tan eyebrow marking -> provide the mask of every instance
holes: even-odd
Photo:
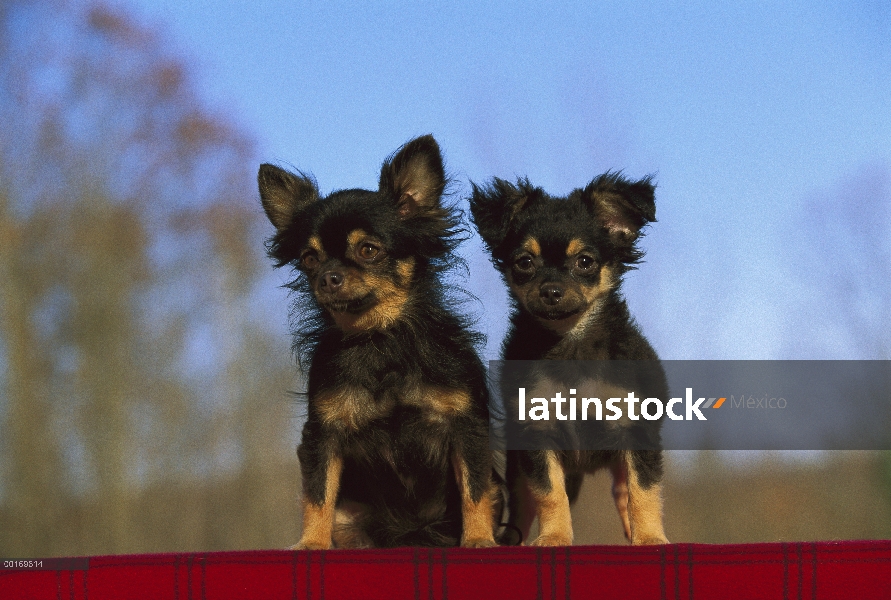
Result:
[[[541,248],[539,242],[533,237],[529,237],[523,242],[522,248],[534,256],[541,256]]]
[[[364,230],[360,229],[355,229],[348,234],[347,239],[348,244],[351,249],[355,249],[355,248],[362,240],[364,238],[368,237],[368,235]]]
[[[580,252],[584,249],[584,243],[579,239],[577,238],[570,241],[567,247],[566,252],[567,257],[571,257]]]
[[[314,250],[320,254],[324,252],[322,246],[320,238],[317,236],[312,236],[307,243],[308,247]]]

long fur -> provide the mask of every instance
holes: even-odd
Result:
[[[295,355],[307,376],[307,418],[299,451],[304,489],[304,535],[299,548],[325,548],[331,544],[387,546],[410,545],[492,545],[497,506],[492,500],[496,486],[488,440],[488,396],[484,369],[477,353],[483,337],[471,330],[470,320],[457,309],[461,296],[444,278],[463,263],[454,252],[466,235],[458,209],[442,200],[447,184],[439,148],[432,136],[423,136],[409,142],[383,162],[378,190],[346,189],[322,197],[312,177],[263,164],[258,178],[264,209],[277,230],[266,246],[276,266],[294,268],[292,319]],[[349,520],[345,535],[325,533],[336,513]]]
[[[615,172],[607,172],[563,198],[551,196],[522,177],[514,184],[498,178],[483,186],[474,185],[470,202],[472,219],[510,289],[513,308],[502,354],[505,361],[586,361],[623,360],[646,361],[652,365],[644,378],[651,396],[667,397],[665,378],[657,356],[632,317],[621,293],[622,276],[641,261],[645,253],[636,245],[644,227],[655,220],[654,187],[650,176],[634,182]],[[510,489],[510,523],[527,536],[535,510],[543,528],[538,545],[571,544],[572,534],[568,505],[577,498],[584,474],[603,467],[611,468],[616,478],[616,501],[627,534],[633,543],[663,543],[659,485],[663,472],[659,422],[644,421],[625,427],[608,429],[597,423],[576,423],[565,439],[599,438],[602,449],[524,450],[507,451],[507,484]],[[629,489],[645,500],[649,512],[623,506],[620,496],[628,500]],[[501,379],[503,398],[517,391]],[[530,429],[530,425],[515,424],[519,433]],[[612,382],[594,377],[601,385]],[[507,418],[506,429],[514,426]]]

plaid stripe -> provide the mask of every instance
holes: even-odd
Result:
[[[596,546],[561,548],[431,549],[425,548],[349,551],[259,551],[90,557],[88,571],[26,571],[0,570],[0,596],[5,600],[24,598],[94,599],[117,598],[163,600],[209,600],[243,598],[291,598],[297,600],[335,600],[343,598],[406,598],[436,600],[475,598],[524,600],[592,597],[634,599],[769,598],[812,600],[819,598],[891,598],[891,541],[722,545],[678,544],[652,547]]]

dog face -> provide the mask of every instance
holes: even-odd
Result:
[[[385,328],[400,317],[411,287],[415,261],[412,256],[401,257],[397,251],[399,231],[370,219],[348,225],[337,219],[324,220],[318,231],[309,237],[299,257],[299,264],[319,305],[329,312],[338,327],[347,332]],[[373,203],[373,198],[345,198],[345,203]]]
[[[439,203],[446,183],[439,147],[431,136],[424,136],[408,143],[383,164],[378,191],[355,189],[337,191],[321,199],[315,181],[301,173],[294,174],[266,163],[261,166],[258,178],[262,202],[267,215],[278,231],[269,244],[270,254],[282,265],[291,264],[302,273],[315,300],[341,330],[351,333],[385,328],[401,318],[418,280],[425,277],[431,263],[451,250],[449,238],[455,223]]]
[[[474,185],[471,206],[472,218],[491,253],[496,266],[503,274],[520,309],[532,315],[543,325],[562,335],[573,330],[596,313],[602,300],[620,285],[622,275],[643,257],[635,245],[643,226],[655,220],[654,187],[648,177],[633,183],[616,174],[607,173],[596,178],[584,189],[576,189],[566,198],[554,198],[522,179],[515,185],[496,178],[486,189]]]

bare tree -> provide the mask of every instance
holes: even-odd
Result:
[[[280,470],[288,468],[287,340],[277,338],[251,315],[264,265],[253,183],[254,156],[251,140],[224,116],[204,109],[182,60],[168,51],[162,36],[107,6],[47,0],[5,3],[0,11],[0,270],[0,415],[2,463],[0,490],[0,554],[83,553],[282,545],[296,533],[272,529],[295,486],[284,485]]]

